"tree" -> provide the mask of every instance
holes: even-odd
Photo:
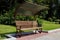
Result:
[[[53,18],[54,15],[55,17],[56,13],[59,18],[60,16],[58,16],[60,12],[60,10],[59,12],[60,8],[58,7],[60,7],[58,2],[60,1],[57,0],[34,0],[35,3],[42,5],[48,5],[49,9],[48,11],[47,9],[48,13],[46,16],[46,20],[50,19],[48,18]]]
[[[0,0],[0,14],[4,15],[2,14],[7,12],[5,11],[10,11],[8,10],[12,9],[13,5],[14,7],[15,0]]]
[[[56,5],[57,5],[56,8],[56,15],[57,19],[60,19],[60,0],[57,0]]]

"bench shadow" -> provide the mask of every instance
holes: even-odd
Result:
[[[30,35],[34,35],[36,33],[30,32],[22,32],[21,35],[22,33],[21,37]]]
[[[9,32],[11,33],[6,33],[0,34],[1,37],[4,38],[9,38],[13,37],[18,38],[16,36],[16,32]],[[30,35],[34,35],[36,33],[30,32],[22,32],[21,35],[22,33],[21,37],[27,36]]]

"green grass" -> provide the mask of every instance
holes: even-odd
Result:
[[[4,25],[0,24],[0,34],[6,33],[15,32],[16,31],[14,26],[6,25]]]
[[[6,25],[4,25],[0,24],[0,40],[5,38],[5,34],[15,32],[16,30],[14,26]]]
[[[51,30],[55,29],[60,28],[60,24],[56,24],[53,22],[51,22],[43,20],[43,30]]]

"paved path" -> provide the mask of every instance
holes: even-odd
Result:
[[[47,33],[40,33],[42,34],[38,33],[40,34],[35,34],[22,37],[16,39],[19,40],[30,40],[43,36],[49,34]]]
[[[42,36],[31,40],[60,40],[60,31],[56,31],[56,32],[51,33],[44,36]]]

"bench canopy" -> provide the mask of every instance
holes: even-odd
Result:
[[[32,3],[26,2],[25,2],[21,4],[18,4],[16,8],[14,13],[16,17],[16,13],[17,14],[28,16],[34,15],[39,12],[39,11],[48,9],[48,7],[46,6],[44,6]]]

